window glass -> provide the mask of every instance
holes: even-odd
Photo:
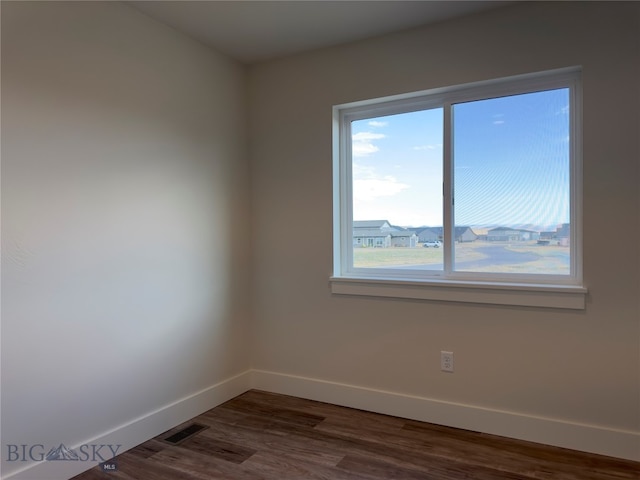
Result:
[[[353,121],[351,125],[353,236],[353,266],[359,268],[443,269],[443,250],[432,242],[427,246],[425,240],[442,240],[443,208],[442,186],[443,178],[443,108],[432,109]]]
[[[569,89],[564,88],[532,93],[461,103],[453,106],[453,138],[455,245],[455,270],[471,272],[516,273],[570,275],[570,148]]]

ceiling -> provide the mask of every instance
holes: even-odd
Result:
[[[145,14],[186,34],[215,49],[244,63],[252,63],[310,50],[349,42],[411,28],[469,14],[509,5],[513,1],[434,1],[430,0],[414,1],[395,0],[389,1],[343,0],[339,1],[323,0],[319,1],[301,0],[292,1],[246,0],[224,1],[211,0],[207,1],[147,1],[126,2]]]

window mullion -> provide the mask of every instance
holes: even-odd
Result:
[[[453,158],[452,105],[449,101],[443,105],[443,206],[443,235],[444,263],[443,267],[445,275],[449,275],[453,270],[454,239],[453,230],[453,204],[454,200],[453,183]]]
[[[352,138],[351,125],[351,120],[342,120],[341,155],[346,160],[340,163],[341,177],[345,179],[341,186],[341,196],[344,200],[341,203],[341,223],[340,227],[341,235],[341,246],[342,270],[346,265],[348,273],[353,271],[353,239],[352,235],[353,229],[353,165],[351,139]]]

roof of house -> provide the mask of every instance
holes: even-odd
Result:
[[[432,232],[434,234],[442,236],[443,234],[443,227],[426,227],[417,230],[417,234],[421,234],[426,231]],[[461,236],[468,231],[471,231],[471,233],[476,234],[470,227],[466,226],[456,226],[454,235],[457,238]]]
[[[538,232],[530,230],[516,228],[504,227],[495,227],[497,228],[489,229],[489,233],[493,232],[504,231],[527,232],[525,233],[538,233]]]
[[[385,237],[389,236],[393,232],[387,231],[383,231],[378,228],[354,228],[353,233],[353,237]]]
[[[415,232],[411,230],[403,230],[401,231],[393,231],[388,233],[390,233],[392,238],[401,237],[410,237],[416,234],[415,233]]]
[[[442,235],[443,231],[443,227],[421,227],[417,229],[416,230],[418,234],[421,234],[427,231],[437,235]]]
[[[394,225],[390,225],[391,228],[399,231],[410,230],[412,229],[410,229],[405,227]]]
[[[361,221],[353,221],[353,228],[382,228],[386,224],[391,226],[387,220],[363,220]]]

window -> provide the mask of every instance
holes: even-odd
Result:
[[[586,291],[582,285],[580,224],[580,70],[566,69],[342,105],[334,107],[334,258],[333,293],[339,293],[573,308],[583,308]]]

